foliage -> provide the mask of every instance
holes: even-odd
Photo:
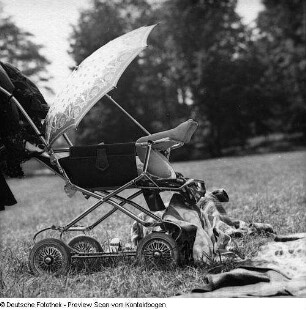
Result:
[[[252,29],[243,25],[235,10],[237,0],[203,1],[176,0],[155,2],[126,0],[109,2],[94,0],[91,8],[82,13],[71,39],[71,53],[77,64],[99,47],[110,40],[130,30],[146,24],[160,23],[149,36],[149,47],[129,67],[119,81],[118,88],[112,93],[115,99],[150,131],[154,132],[171,128],[190,117],[197,120],[200,126],[187,151],[176,152],[175,159],[184,159],[202,157],[206,154],[210,156],[220,156],[229,147],[245,147],[250,137],[278,132],[305,132],[305,30],[302,29],[303,13],[302,1],[296,0],[289,3],[285,1],[263,1],[267,8],[259,15],[258,26]],[[78,141],[82,143],[131,141],[144,134],[107,101],[102,101],[85,118],[78,131]]]
[[[298,131],[306,133],[306,30],[306,3],[302,0],[285,1],[265,0],[263,2],[266,8],[259,16],[257,24],[260,30],[259,37],[257,41],[258,49],[263,61],[267,67],[263,78],[265,84],[271,87],[265,90],[273,94],[276,103],[275,107],[276,111],[274,119],[280,120],[276,129],[282,128],[285,131]]]
[[[251,137],[262,135],[267,136],[272,133],[302,133],[306,136],[306,89],[305,85],[306,73],[306,28],[306,2],[301,0],[286,1],[264,0],[265,9],[260,13],[255,28],[249,28],[243,25],[235,10],[237,0],[204,1],[196,0],[167,0],[155,2],[144,0],[137,1],[131,0],[118,1],[92,0],[91,7],[81,12],[78,22],[74,27],[70,42],[71,46],[70,53],[77,64],[101,46],[118,36],[142,25],[160,23],[149,36],[149,47],[127,68],[112,95],[120,104],[151,132],[168,129],[191,117],[197,120],[200,126],[188,148],[174,153],[174,159],[186,159],[210,156],[219,156],[225,153],[227,149],[244,148]],[[1,50],[1,60],[10,62],[36,82],[47,83],[46,66],[50,63],[41,53],[42,46],[34,43],[32,35],[16,26],[10,17],[5,17],[0,8],[0,44],[6,48]],[[88,114],[80,125],[77,134],[77,143],[85,143],[134,141],[144,133],[106,99],[102,99]]]
[[[32,80],[40,83],[48,90],[51,91],[51,90],[46,83],[50,78],[47,73],[46,66],[51,63],[40,53],[43,46],[33,42],[33,35],[30,33],[19,28],[13,21],[11,17],[5,16],[2,10],[0,1],[0,46],[2,46],[0,53],[1,61],[9,63],[16,67]]]
[[[250,76],[248,68],[254,65],[246,59],[245,50],[247,42],[247,34],[244,27],[235,11],[236,1],[214,1],[167,1],[163,10],[166,14],[165,18],[174,43],[172,47],[174,55],[172,62],[173,70],[183,86],[184,97],[191,96],[192,107],[195,117],[199,120],[201,125],[198,131],[199,141],[212,156],[221,155],[222,148],[234,144],[243,144],[248,134],[247,112],[248,104],[245,99],[245,94],[257,74]]]

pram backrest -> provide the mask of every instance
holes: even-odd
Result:
[[[70,179],[72,183],[83,188],[91,189],[112,188],[121,186],[137,177],[136,156],[135,143],[120,143],[116,144],[103,144],[87,146],[75,146],[70,148],[70,156],[58,160]]]

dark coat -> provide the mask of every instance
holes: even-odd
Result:
[[[9,206],[13,205],[17,203],[14,196],[6,182],[6,181],[2,173],[0,171],[0,211],[1,211],[5,210],[5,206]]]
[[[5,206],[11,205],[17,203],[5,180],[3,172],[9,176],[14,177],[24,176],[20,164],[27,159],[27,153],[25,149],[25,142],[28,141],[34,144],[39,144],[40,142],[32,127],[27,122],[23,115],[19,113],[17,108],[13,102],[9,100],[8,96],[0,91],[0,210],[3,210]],[[43,96],[35,85],[15,67],[9,64],[0,62],[0,86],[2,87],[14,96],[22,106],[40,131],[43,132],[42,120],[46,117],[49,107]]]

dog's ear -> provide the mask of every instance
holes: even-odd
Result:
[[[221,202],[227,202],[229,201],[229,197],[225,190],[223,189],[217,189],[213,191],[212,190],[212,194]]]

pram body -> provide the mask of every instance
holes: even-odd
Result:
[[[163,150],[169,152],[174,148],[182,146],[184,142],[172,139],[168,137],[157,140],[132,143],[106,144],[83,146],[72,146],[66,135],[69,146],[65,148],[55,148],[46,144],[44,153],[31,153],[31,157],[36,159],[66,181],[66,190],[78,191],[87,197],[93,197],[98,201],[77,217],[64,226],[51,225],[37,232],[34,237],[35,242],[40,233],[50,230],[59,232],[59,238],[46,238],[36,242],[30,253],[29,266],[34,274],[62,274],[68,271],[72,262],[76,260],[86,260],[94,258],[102,258],[129,256],[135,256],[148,262],[156,264],[183,263],[192,258],[192,246],[195,235],[195,229],[187,230],[174,223],[165,221],[153,212],[159,210],[156,206],[156,194],[165,191],[181,193],[187,203],[193,204],[197,201],[194,195],[196,191],[200,196],[205,194],[205,186],[204,181],[185,178],[177,173],[174,178],[159,178],[148,172],[149,163],[152,152],[159,152]],[[141,240],[136,250],[131,250],[115,252],[104,252],[99,242],[91,237],[84,235],[75,237],[67,244],[62,240],[62,236],[68,232],[86,233],[92,230],[117,211],[117,209],[144,226],[159,226],[159,232],[154,232]],[[94,223],[85,227],[77,224],[92,211],[105,204],[111,205],[112,209],[99,218]],[[29,122],[44,143],[44,138],[21,105],[8,91],[1,87],[1,91],[7,95],[11,103],[15,105]],[[136,163],[136,147],[145,150],[145,156],[141,172]],[[131,211],[125,206],[130,206],[149,217],[154,221],[145,222],[138,215]],[[137,197],[143,194],[147,203],[147,207],[141,206],[132,200]],[[133,189],[137,191],[126,198],[120,195],[125,189]],[[66,156],[62,157],[56,155],[66,153]],[[85,243],[87,251],[83,252]],[[80,244],[84,245],[82,250]]]
[[[43,151],[30,154],[31,158],[37,159],[65,181],[65,191],[70,192],[80,191],[86,198],[91,197],[97,201],[65,226],[52,225],[41,230],[34,235],[34,242],[42,232],[55,231],[59,232],[59,238],[46,238],[36,242],[30,252],[29,259],[29,266],[34,274],[52,274],[56,275],[66,273],[73,261],[89,260],[93,258],[103,258],[127,256],[134,256],[149,263],[167,265],[171,263],[181,263],[192,258],[191,250],[195,236],[196,228],[183,228],[176,223],[164,220],[153,212],[159,210],[164,205],[158,193],[165,191],[175,192],[181,195],[186,204],[194,205],[199,198],[205,194],[205,186],[204,181],[184,177],[180,174],[174,172],[168,160],[171,151],[189,141],[196,128],[195,122],[191,120],[184,123],[172,130],[150,136],[145,129],[146,136],[133,143],[109,144],[102,144],[86,146],[73,146],[65,131],[60,131],[68,146],[64,148],[55,148],[41,132],[23,107],[13,95],[13,90],[6,76],[2,74],[0,78],[1,83],[0,88],[1,93],[7,96],[8,103],[18,110],[31,126],[42,144]],[[159,227],[159,232],[153,232],[140,241],[136,250],[109,252],[104,251],[99,241],[86,235],[77,236],[66,244],[61,237],[68,232],[86,233],[92,230],[119,210],[145,227],[152,226]],[[78,223],[97,208],[102,208],[106,204],[111,205],[112,209],[101,216],[89,226],[82,226]],[[148,207],[142,206],[133,200],[143,194]],[[144,221],[141,217],[130,210],[130,207],[146,215],[153,221]],[[159,175],[152,174],[151,166],[158,161]],[[121,193],[127,189],[135,190],[130,196],[124,197]],[[144,129],[136,120],[120,107],[123,112],[142,129]],[[136,163],[137,155],[140,159],[141,167]],[[113,102],[118,105],[110,96],[105,95]],[[146,37],[153,27],[147,31]],[[163,174],[168,169],[169,174]]]

